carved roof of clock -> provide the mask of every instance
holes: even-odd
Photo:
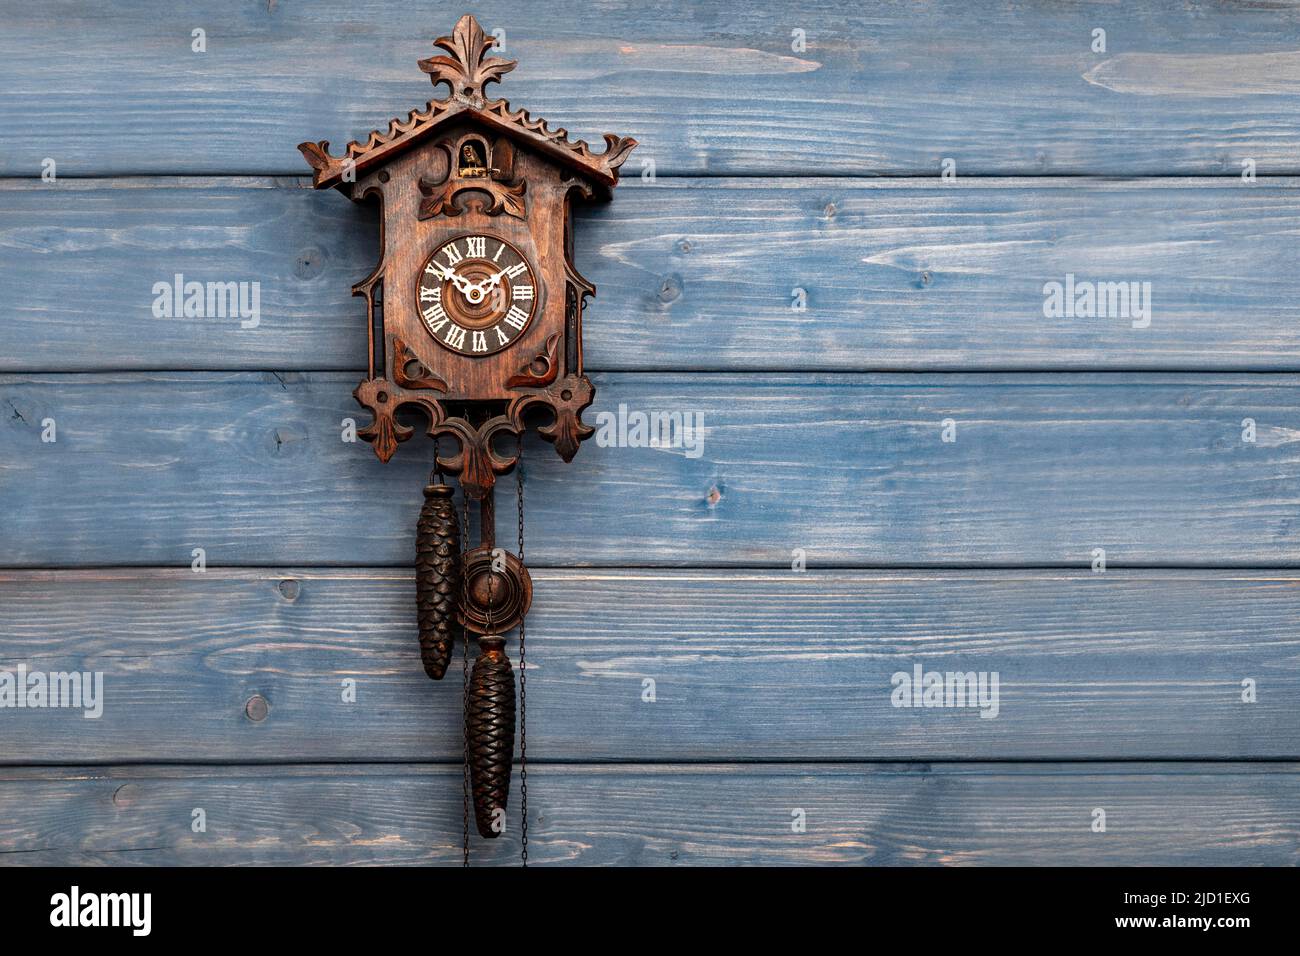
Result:
[[[373,130],[364,141],[349,141],[342,156],[330,156],[328,140],[300,143],[298,148],[313,168],[315,188],[348,187],[364,172],[385,164],[424,141],[456,117],[467,118],[520,140],[590,180],[604,191],[617,184],[621,166],[637,143],[633,138],[604,134],[606,149],[597,155],[584,140],[570,140],[566,129],[551,129],[543,118],[534,119],[525,109],[513,110],[505,99],[485,99],[484,88],[514,68],[517,61],[488,55],[496,40],[488,37],[473,16],[465,15],[459,20],[451,36],[438,38],[434,43],[452,56],[435,56],[419,61],[420,69],[429,74],[435,87],[444,83],[452,91],[448,99],[431,99],[423,110],[411,110],[405,119],[391,119],[386,131]]]

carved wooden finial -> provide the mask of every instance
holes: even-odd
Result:
[[[586,142],[569,139],[566,129],[551,129],[545,120],[513,107],[504,99],[487,100],[483,89],[515,68],[516,60],[490,55],[496,39],[485,33],[473,15],[462,15],[451,35],[436,39],[435,46],[450,53],[419,60],[419,68],[429,75],[435,87],[446,84],[451,94],[445,99],[430,99],[425,107],[391,120],[386,128],[373,130],[363,139],[348,142],[341,157],[328,154],[329,141],[305,142],[298,147],[315,172],[313,181],[315,188],[338,187],[352,195],[352,186],[369,171],[388,162],[435,135],[445,124],[463,117],[474,119],[496,132],[504,132],[517,143],[532,146],[563,163],[604,191],[601,198],[619,181],[619,169],[637,143],[635,139],[604,133],[605,152],[595,154]],[[493,161],[499,175],[510,176],[506,164]],[[486,179],[496,175],[485,165],[477,175]],[[462,162],[462,171],[479,168]]]
[[[434,45],[446,51],[452,56],[436,56],[418,61],[420,69],[429,74],[434,85],[446,82],[453,95],[482,96],[487,85],[500,80],[502,76],[515,68],[517,60],[486,55],[495,46],[495,37],[489,37],[472,15],[466,14],[459,19],[451,35],[438,38]]]

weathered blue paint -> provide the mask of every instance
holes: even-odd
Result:
[[[704,416],[703,442],[693,448],[602,447],[594,437],[568,466],[535,433],[526,446],[531,562],[537,565],[789,566],[793,548],[804,548],[814,566],[1090,566],[1101,547],[1109,566],[1300,566],[1300,529],[1292,502],[1300,498],[1293,448],[1300,427],[1300,393],[1292,376],[1171,374],[729,375],[631,373],[596,375],[597,400],[587,420],[613,424],[619,411],[676,411]],[[343,442],[343,419],[368,420],[350,396],[357,377],[346,373],[161,373],[0,376],[0,475],[10,507],[0,513],[4,563],[13,566],[140,565],[189,566],[192,548],[205,548],[210,565],[409,565],[420,490],[430,467],[431,443],[412,440],[385,466],[363,442]],[[505,482],[498,511],[504,529],[513,528],[511,482]],[[42,421],[58,423],[59,442],[42,443]],[[1246,418],[1256,421],[1254,443],[1242,440]],[[944,421],[952,421],[952,443],[943,441]]]
[[[68,175],[301,173],[297,143],[323,135],[340,144],[424,103],[433,93],[415,63],[461,11],[471,8],[487,29],[505,28],[507,52],[521,63],[497,92],[591,141],[614,128],[643,142],[627,174],[654,158],[658,173],[836,173],[938,176],[943,158],[955,158],[959,175],[1236,175],[1243,158],[1254,158],[1262,173],[1300,174],[1300,99],[1295,82],[1300,12],[1281,4],[1228,6],[1214,0],[1054,3],[1026,0],[999,3],[824,0],[735,4],[676,0],[661,3],[489,0],[464,7],[365,0],[211,6],[203,0],[109,0],[97,3],[26,4],[11,0],[0,37],[0,62],[12,80],[0,88],[6,142],[0,174],[38,176],[43,157],[55,157]],[[207,53],[191,53],[191,30],[207,31]],[[1107,52],[1092,52],[1097,28],[1107,30]],[[796,30],[804,31],[807,49],[796,52]]]
[[[537,610],[529,620],[529,752],[543,761],[675,761],[1236,758],[1300,758],[1294,702],[1300,695],[1299,578],[1294,573],[1198,571],[1020,571],[871,572],[821,571],[535,571]],[[0,763],[110,764],[132,761],[460,761],[458,673],[434,686],[418,666],[411,571],[404,569],[153,569],[0,572],[8,654],[42,670],[102,670],[109,697],[101,718],[86,720],[47,710],[4,715],[12,731],[0,737]],[[895,673],[998,673],[998,715],[981,719],[979,707],[941,712],[894,706]],[[1242,679],[1253,674],[1263,686],[1256,705],[1242,703]],[[250,720],[246,704],[258,696],[269,705],[264,719]],[[343,699],[348,679],[355,680],[355,704]]]
[[[701,412],[706,428],[701,452],[587,445],[569,467],[538,439],[527,444],[530,563],[539,570],[529,669],[532,860],[549,863],[1297,863],[1297,641],[1300,400],[1296,188],[1300,157],[1296,78],[1300,11],[1187,4],[900,3],[724,4],[533,4],[504,0],[474,10],[522,62],[502,92],[587,139],[613,127],[644,140],[615,204],[583,213],[577,261],[601,289],[585,325],[601,410]],[[360,313],[347,291],[375,259],[374,212],[304,189],[296,143],[333,129],[336,144],[421,103],[431,91],[413,64],[442,25],[426,9],[379,0],[238,6],[110,0],[106,4],[9,5],[0,44],[0,249],[0,567],[0,648],[0,666],[104,672],[104,712],[0,711],[0,863],[459,863],[458,696],[423,679],[414,651],[409,549],[429,447],[406,446],[387,467],[340,435],[365,347]],[[921,669],[999,674],[998,714],[893,707],[893,674]],[[1151,282],[1151,321],[1045,317],[1043,288],[1065,279]],[[154,318],[154,283],[195,279],[259,283],[259,321]],[[222,818],[219,843],[187,830],[197,805]],[[484,864],[514,861],[512,835],[475,849]],[[1089,830],[1094,806],[1111,809],[1107,839]],[[791,833],[791,809],[808,811],[808,833]],[[207,53],[189,51],[194,27],[207,30]],[[208,571],[190,571],[192,548],[206,549]],[[48,157],[60,178],[37,180]]]
[[[645,865],[749,864],[1003,865],[1052,863],[1058,865],[1296,865],[1300,770],[1294,763],[1156,764],[732,764],[538,767],[529,770],[530,864]],[[8,844],[26,848],[13,862],[32,864],[319,864],[460,865],[460,767],[331,765],[257,767],[0,768],[0,809]],[[474,843],[478,864],[518,864],[518,841],[511,829],[501,840]],[[211,832],[196,835],[188,828],[194,807],[206,809]],[[1092,832],[1092,809],[1109,806],[1106,834]],[[792,828],[797,810],[805,812],[806,833]]]
[[[653,185],[633,180],[620,187],[617,202],[585,212],[576,230],[577,260],[599,291],[585,316],[586,360],[595,370],[866,370],[1151,369],[1300,370],[1299,181],[1218,178],[1118,181],[1060,178],[988,180],[971,177],[944,186],[933,180],[659,178]],[[364,307],[348,290],[375,265],[377,226],[372,210],[304,189],[298,179],[211,180],[160,178],[0,184],[7,269],[0,270],[0,300],[16,304],[0,331],[0,371],[185,369],[356,370],[365,357]],[[1044,317],[1044,285],[1067,278],[1152,283],[1150,326],[1134,329],[1132,318]],[[174,284],[177,273],[187,281],[259,282],[261,312],[254,328],[236,318],[155,318],[155,282]]]

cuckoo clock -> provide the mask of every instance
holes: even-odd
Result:
[[[416,606],[423,666],[431,677],[441,680],[460,643],[465,685],[465,751],[477,830],[486,838],[501,833],[510,783],[516,716],[514,671],[506,649],[508,633],[518,628],[521,758],[526,758],[525,619],[533,594],[523,559],[523,489],[517,466],[527,419],[568,463],[593,430],[580,420],[595,391],[583,371],[582,326],[584,301],[596,291],[573,264],[572,208],[575,201],[606,201],[636,140],[606,133],[601,153],[502,99],[489,99],[485,88],[516,67],[515,61],[492,55],[494,41],[470,15],[434,44],[446,53],[419,61],[419,68],[449,92],[331,156],[327,140],[298,147],[313,168],[315,188],[337,188],[355,201],[378,200],[382,217],[381,258],[373,272],[352,288],[365,302],[369,343],[367,374],[353,394],[373,418],[359,433],[385,463],[418,431],[409,413],[423,414],[434,463],[416,530]],[[498,477],[514,471],[519,482],[519,555],[496,548],[494,488]],[[526,763],[522,759],[522,856],[527,859]],[[470,502],[479,513],[479,542],[469,547]],[[459,506],[444,475],[457,476],[462,491]],[[470,641],[478,645],[472,675],[468,669]]]

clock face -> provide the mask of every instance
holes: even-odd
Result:
[[[537,283],[532,267],[520,252],[508,242],[491,236],[469,234],[447,240],[430,255],[419,275],[416,292],[417,308],[429,332],[437,342],[452,351],[467,356],[489,355],[508,347],[524,332],[533,317],[537,295]]]

